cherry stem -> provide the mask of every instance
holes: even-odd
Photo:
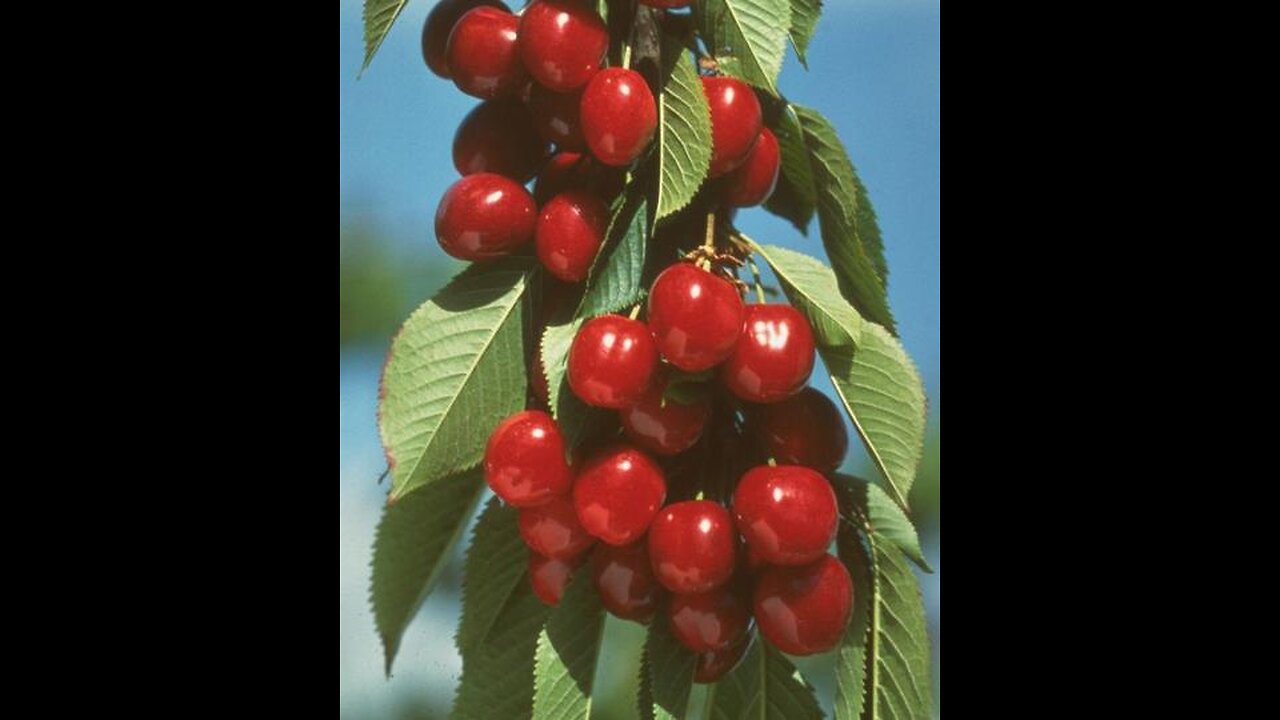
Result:
[[[758,305],[766,303],[762,280],[758,266],[753,258],[749,256],[748,262],[753,275],[755,291]]]
[[[707,214],[706,223],[706,229],[704,237],[702,257],[697,263],[702,269],[710,271],[712,264],[712,259],[715,255],[715,212],[713,211]]]
[[[629,319],[635,320],[638,316],[640,312],[642,303],[637,303],[632,309],[629,314]]]

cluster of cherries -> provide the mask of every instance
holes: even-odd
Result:
[[[453,140],[453,161],[462,178],[448,189],[436,209],[435,230],[440,245],[450,256],[469,261],[484,261],[508,255],[532,242],[542,265],[558,279],[572,283],[585,279],[607,230],[610,202],[622,191],[626,169],[642,156],[656,133],[658,114],[654,94],[642,73],[626,67],[602,67],[610,44],[607,26],[590,0],[534,0],[518,16],[497,0],[441,0],[428,16],[422,35],[423,54],[429,69],[482,101],[462,121]],[[763,125],[761,105],[751,88],[737,78],[705,75],[700,79],[711,110],[713,148],[709,174],[720,202],[732,208],[762,204],[772,192],[780,170],[778,139]],[[685,6],[688,0],[640,0],[658,9]],[[536,178],[532,194],[525,186]]]

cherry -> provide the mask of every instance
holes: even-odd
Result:
[[[596,542],[582,527],[577,518],[571,498],[567,495],[554,497],[547,503],[534,507],[520,508],[518,518],[519,531],[527,546],[539,554],[549,558],[572,559],[581,555]]]
[[[555,154],[543,168],[536,181],[533,194],[539,205],[544,204],[556,195],[566,190],[583,189],[594,192],[607,202],[613,199],[623,188],[625,178],[621,171],[601,165],[593,160],[590,156],[568,151]]]
[[[527,70],[538,83],[555,92],[567,92],[581,87],[588,82],[597,71],[608,49],[608,29],[604,21],[594,9],[594,2],[589,3],[584,0],[538,0],[525,9],[520,21],[520,55]]]
[[[640,73],[628,69],[613,67],[598,72],[587,85],[583,92],[580,110],[580,120],[585,141],[593,156],[604,164],[617,167],[626,166],[641,154],[654,135],[657,125],[657,108],[653,95]]]
[[[733,495],[733,510],[737,528],[748,544],[764,562],[776,565],[799,565],[812,562],[823,555],[836,534],[838,514],[835,495],[828,481],[812,469],[794,465],[757,466],[744,473]]]
[[[582,325],[573,341],[569,352],[567,373],[569,385],[575,394],[590,406],[618,409],[636,402],[648,388],[658,363],[658,354],[648,327],[642,322],[613,314],[608,314],[593,318]]]
[[[778,304],[752,304],[746,306],[741,335],[731,355],[721,366],[720,380],[738,397],[749,402],[766,403],[778,401],[797,393],[805,384],[813,370],[815,345],[811,327],[802,314],[791,306]]]
[[[592,555],[592,567],[593,581],[603,605],[610,613],[622,619],[644,622],[653,616],[663,590],[653,576],[646,542],[641,540],[625,546],[599,545]]]
[[[695,666],[694,683],[714,683],[734,669],[745,655],[751,643],[754,634],[748,630],[726,649],[698,654]]]
[[[459,126],[453,141],[453,159],[456,170],[463,176],[484,172],[500,174],[522,183],[532,179],[549,154],[549,145],[535,131],[531,113],[517,98],[502,98],[483,102],[470,111]]]
[[[677,263],[663,271],[652,284],[648,304],[648,322],[662,356],[678,368],[691,372],[706,370],[725,360],[733,351],[742,333],[744,306],[737,289],[727,281],[690,263]]]
[[[736,554],[734,524],[729,512],[720,504],[706,500],[695,500],[674,503],[662,509],[654,520],[648,538],[650,556],[655,576],[662,585],[673,592],[685,594],[706,592],[724,584],[732,577],[735,566]]]
[[[439,77],[447,79],[451,77],[447,60],[447,41],[450,33],[459,18],[468,11],[479,6],[489,6],[509,12],[509,7],[497,0],[440,0],[429,13],[424,24],[421,38],[422,54],[429,69]]]
[[[633,404],[621,410],[619,414],[623,430],[629,438],[644,449],[656,454],[667,456],[678,454],[692,447],[701,436],[711,414],[711,405],[709,397],[702,397],[687,405],[675,400],[664,401],[664,395],[670,380],[665,378],[653,383],[648,391]]]
[[[831,649],[840,641],[850,616],[854,598],[854,589],[850,575],[842,563],[828,553],[809,565],[791,567],[777,566],[768,568],[761,574],[754,593],[754,615],[761,631],[779,650],[792,655],[810,655]]]
[[[844,459],[848,446],[848,438],[842,414],[831,400],[814,388],[806,387],[799,394],[775,403],[746,407],[747,433],[762,446],[766,454],[775,458],[778,463],[806,466],[825,473],[837,470]]]
[[[624,445],[615,445],[599,451],[584,463],[573,488],[574,503],[579,520],[589,534],[611,545],[626,545],[634,542],[644,535],[665,499],[666,483],[662,469],[640,450]]]
[[[532,89],[528,104],[533,120],[533,125],[537,133],[547,142],[555,143],[558,149],[582,153],[586,148],[579,119],[581,92],[557,93],[535,84]]]
[[[728,585],[703,593],[674,595],[668,607],[668,615],[673,635],[688,649],[697,653],[703,653],[727,649],[746,635],[752,616],[750,604],[739,588]]]
[[[609,219],[609,210],[597,196],[585,190],[570,190],[555,196],[540,211],[535,230],[535,247],[540,262],[552,275],[566,282],[579,282],[586,278],[598,250],[603,242]]]
[[[729,206],[744,207],[759,205],[767,200],[774,191],[780,172],[780,151],[778,142],[773,132],[767,128],[763,128],[758,140],[742,165],[732,171],[725,177],[722,193],[723,202]]]
[[[524,88],[528,75],[518,55],[517,44],[519,18],[503,9],[483,6],[468,11],[456,23],[449,35],[446,52],[447,62],[455,85],[465,93],[484,99],[516,94]]]
[[[494,492],[508,504],[518,507],[529,507],[546,503],[556,496],[566,494],[572,485],[572,476],[565,454],[565,443],[558,425],[548,414],[540,411],[523,411],[513,414],[499,423],[489,438],[484,458],[486,480]]]
[[[438,241],[445,252],[456,258],[469,261],[483,261],[507,255],[532,240],[536,219],[536,208],[532,197],[523,186],[508,178],[493,173],[478,173],[464,177],[453,184],[442,197],[435,216],[435,229]]]
[[[535,552],[529,551],[529,577],[534,592],[544,604],[555,607],[559,603],[568,584],[574,570],[581,562],[543,557]]]
[[[744,163],[760,135],[763,124],[761,106],[753,90],[743,81],[725,76],[701,77],[705,95],[709,101],[713,146],[709,177],[718,177],[732,171]]]

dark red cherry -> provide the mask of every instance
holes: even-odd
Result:
[[[528,75],[519,57],[517,44],[519,18],[507,11],[491,7],[478,7],[467,12],[458,21],[450,33],[447,45],[447,60],[454,84],[464,93],[484,99],[517,94],[526,86]]]
[[[566,495],[555,497],[545,504],[534,507],[520,508],[518,518],[519,532],[529,548],[542,555],[550,558],[567,559],[578,558],[596,542],[582,527],[577,518],[571,497]]]
[[[536,220],[536,207],[532,197],[523,186],[505,176],[489,173],[479,173],[464,177],[453,184],[442,197],[435,216],[435,229],[438,241],[445,252],[456,258],[469,261],[482,261],[504,256],[529,242],[533,237]]]
[[[592,566],[593,580],[603,606],[612,614],[622,619],[645,622],[653,616],[662,593],[662,589],[653,576],[645,540],[641,540],[625,546],[599,545],[592,555]]]
[[[810,564],[802,566],[772,566],[761,574],[755,589],[753,611],[761,633],[780,650],[791,655],[810,655],[831,649],[840,641],[849,619],[854,599],[854,588],[849,573],[840,561],[828,554]]]
[[[730,584],[702,593],[673,595],[668,608],[668,617],[673,634],[680,643],[693,652],[701,653],[727,649],[746,635],[752,616],[750,599],[740,587]]]
[[[551,416],[541,411],[522,411],[506,418],[498,425],[489,437],[484,458],[486,480],[494,492],[508,504],[518,507],[529,507],[546,503],[556,496],[566,494],[570,489],[573,479],[565,454],[565,443],[559,427]]]
[[[529,577],[534,592],[544,604],[554,606],[558,605],[569,582],[573,571],[581,562],[560,559],[548,558],[529,551]]]
[[[455,168],[463,176],[484,172],[500,174],[521,183],[531,180],[549,155],[549,145],[535,131],[529,110],[517,98],[502,98],[483,102],[476,106],[463,120],[454,136],[452,152]]]
[[[722,194],[724,203],[731,206],[744,207],[759,205],[767,200],[774,190],[780,173],[780,153],[778,141],[772,131],[764,127],[758,140],[742,165],[725,176]]]
[[[580,120],[586,144],[595,158],[604,164],[617,167],[626,166],[639,156],[653,137],[657,126],[657,108],[653,95],[643,77],[636,71],[615,67],[602,70],[593,77],[583,92],[580,110]]]
[[[662,356],[678,368],[691,372],[706,370],[725,360],[733,351],[742,333],[744,305],[736,288],[727,281],[689,263],[677,263],[663,271],[652,284],[648,304],[648,323]]]
[[[585,151],[586,147],[581,128],[579,117],[581,98],[581,90],[564,93],[556,93],[536,84],[532,88],[528,105],[536,132],[547,142],[556,143],[557,149],[578,152]]]
[[[814,388],[808,386],[798,394],[775,403],[746,407],[747,434],[759,444],[763,452],[782,464],[803,465],[824,473],[836,471],[842,463],[848,447],[848,438],[842,414],[831,400]]]
[[[733,495],[733,512],[738,531],[763,562],[778,565],[797,565],[809,563],[822,556],[836,535],[838,514],[835,495],[827,479],[810,468],[792,465],[757,466],[744,473]]]
[[[568,190],[587,190],[594,193],[607,203],[619,194],[623,188],[625,175],[623,171],[596,163],[589,155],[570,152],[560,152],[553,156],[544,166],[535,183],[533,194],[539,205],[543,205],[556,195]]]
[[[573,488],[574,503],[579,520],[589,534],[611,545],[627,545],[644,536],[665,498],[666,484],[662,469],[643,452],[629,446],[615,445],[597,452],[583,464]]]
[[[755,634],[749,630],[727,649],[698,654],[694,676],[694,683],[714,683],[734,669],[746,654]]]
[[[662,585],[673,592],[685,594],[706,592],[724,584],[732,577],[736,561],[735,528],[729,512],[720,504],[705,499],[674,503],[662,509],[654,520],[649,532],[649,552],[655,576]]]
[[[540,211],[535,231],[535,247],[540,262],[552,275],[566,282],[579,282],[586,278],[596,255],[603,241],[609,218],[608,208],[597,196],[586,190],[570,190],[555,196]]]
[[[575,394],[587,404],[597,407],[618,409],[636,402],[648,388],[658,364],[658,354],[648,327],[642,322],[613,314],[609,314],[590,319],[580,328],[570,348],[567,372],[569,384]]]
[[[726,174],[743,164],[759,137],[763,126],[761,106],[753,90],[744,81],[724,76],[701,78],[710,109],[713,146],[709,177],[716,177]]]
[[[687,405],[674,399],[663,401],[669,378],[663,378],[652,383],[650,389],[635,403],[619,411],[619,415],[624,432],[636,444],[653,453],[666,456],[675,455],[692,447],[701,436],[711,414],[710,397],[700,397]]]
[[[799,392],[805,385],[813,369],[815,346],[811,328],[805,317],[792,306],[778,304],[749,304],[745,309],[741,333],[732,353],[721,367],[720,376],[723,383],[738,397],[749,402],[765,403],[776,402]]]
[[[567,92],[581,87],[588,82],[597,71],[608,49],[608,28],[594,8],[596,3],[583,0],[538,0],[526,8],[521,17],[520,26],[520,55],[529,73],[538,83],[555,92]]]
[[[441,0],[430,11],[424,24],[421,38],[422,54],[429,69],[439,77],[447,79],[451,78],[446,53],[448,36],[459,18],[468,11],[479,6],[489,6],[509,12],[508,6],[497,0]]]

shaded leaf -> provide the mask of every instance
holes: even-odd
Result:
[[[586,719],[590,715],[593,680],[605,622],[604,612],[589,571],[577,571],[570,582],[558,606],[552,610],[537,641],[533,707],[533,717],[546,720]]]
[[[835,473],[833,483],[841,499],[843,508],[847,494],[848,503],[864,509],[865,519],[872,530],[890,541],[925,572],[934,572],[923,555],[917,531],[907,516],[880,486],[850,475]]]
[[[485,641],[510,597],[523,585],[527,585],[527,551],[518,532],[516,509],[502,504],[496,497],[491,497],[476,524],[465,561],[462,594],[462,612],[455,639],[460,654],[465,658]]]
[[[802,233],[807,235],[809,223],[815,211],[817,199],[809,150],[805,141],[803,129],[793,107],[787,103],[770,127],[779,141],[780,161],[781,165],[778,182],[773,193],[764,205],[767,210],[788,220]]]
[[[747,654],[736,668],[717,683],[711,696],[709,716],[715,720],[739,720],[743,718],[758,718],[762,720],[799,720],[807,718],[822,719],[823,714],[815,698],[813,688],[807,683],[788,659],[761,638],[756,638]]]
[[[526,576],[522,575],[517,590],[506,599],[487,639],[464,658],[463,671],[450,717],[454,720],[523,720],[531,717],[534,688],[534,662],[536,642],[550,610],[534,595]]]
[[[651,624],[642,659],[641,672],[645,677],[640,681],[639,708],[642,718],[654,720],[681,719],[686,718],[692,687],[696,656],[688,650],[672,635],[666,622],[656,621]]]
[[[586,290],[577,313],[577,317],[589,317],[616,311],[637,304],[644,296],[643,276],[647,246],[652,226],[651,207],[644,193],[643,183],[633,179],[615,203],[606,237],[587,280]]]

